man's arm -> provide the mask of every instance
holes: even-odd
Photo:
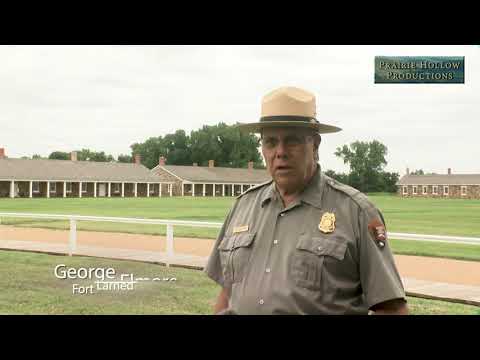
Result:
[[[366,305],[377,314],[408,314],[408,309],[406,305],[406,296],[401,277],[396,266],[392,250],[389,243],[384,219],[380,211],[374,206],[370,204],[361,208],[359,216],[359,226],[360,232],[359,241],[360,255],[359,264],[361,283],[365,298]]]
[[[229,297],[229,290],[226,288],[222,288],[222,289],[217,299],[217,303],[214,307],[214,314],[216,314],[224,310],[228,307]]]
[[[387,301],[377,304],[370,309],[374,312],[374,315],[408,315],[409,313],[408,307],[406,301],[403,299],[395,299]]]

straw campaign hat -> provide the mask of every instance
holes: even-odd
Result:
[[[238,126],[242,132],[258,132],[265,127],[280,127],[291,126],[315,129],[319,133],[331,133],[341,131],[341,128],[330,125],[320,123],[316,118],[316,104],[315,95],[305,90],[294,87],[283,87],[274,90],[263,97],[261,109],[261,117],[259,122],[239,124]]]

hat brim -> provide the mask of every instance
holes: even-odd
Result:
[[[326,133],[333,133],[338,132],[342,130],[341,128],[330,125],[323,124],[319,123],[303,122],[297,121],[262,121],[264,122],[246,123],[241,123],[236,125],[241,132],[248,133],[259,133],[262,129],[266,128],[279,127],[292,127],[307,128],[312,129],[316,131],[321,134]]]

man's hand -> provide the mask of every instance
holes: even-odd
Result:
[[[405,299],[394,299],[384,302],[380,303],[371,308],[375,315],[408,315],[409,311]]]
[[[218,297],[217,302],[214,308],[214,314],[216,314],[223,310],[224,310],[228,307],[229,297],[229,290],[226,288],[222,288],[222,289]]]

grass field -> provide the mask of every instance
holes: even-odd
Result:
[[[85,257],[71,257],[12,251],[0,251],[0,314],[212,314],[212,308],[220,288],[201,271],[178,268],[167,268],[163,266],[138,262],[109,260]],[[177,281],[147,281],[137,284],[135,290],[125,291],[99,291],[89,295],[72,295],[72,284],[90,285],[93,281],[82,280],[78,281],[59,279],[54,276],[54,267],[64,263],[67,267],[82,268],[113,267],[117,274],[133,274],[134,278],[175,277]],[[480,315],[480,307],[408,297],[411,315],[434,315],[453,314]]]
[[[394,240],[390,240],[391,246],[395,254],[421,256],[425,256],[446,258],[462,260],[480,261],[480,245],[454,244],[437,242],[402,240]]]
[[[121,198],[41,199],[0,199],[0,212],[18,212],[126,217],[191,220],[198,221],[223,222],[235,198],[219,198],[164,197],[162,198]],[[403,199],[393,195],[373,194],[369,197],[383,212],[389,231],[443,235],[454,235],[480,237],[480,200],[444,199]],[[480,261],[480,246],[431,242],[392,240],[392,247],[395,253],[402,254],[444,257]],[[165,226],[92,222],[78,222],[77,230],[103,231],[165,235],[166,231]],[[69,228],[69,221],[50,221],[34,219],[22,219],[0,218],[2,224],[10,224],[18,226],[65,229]],[[175,227],[175,236],[206,238],[216,238],[219,229],[183,227]]]
[[[454,199],[400,198],[396,196],[388,195],[374,195],[369,197],[382,211],[387,223],[388,229],[393,232],[398,232],[441,235],[451,235],[480,237],[480,200]]]

